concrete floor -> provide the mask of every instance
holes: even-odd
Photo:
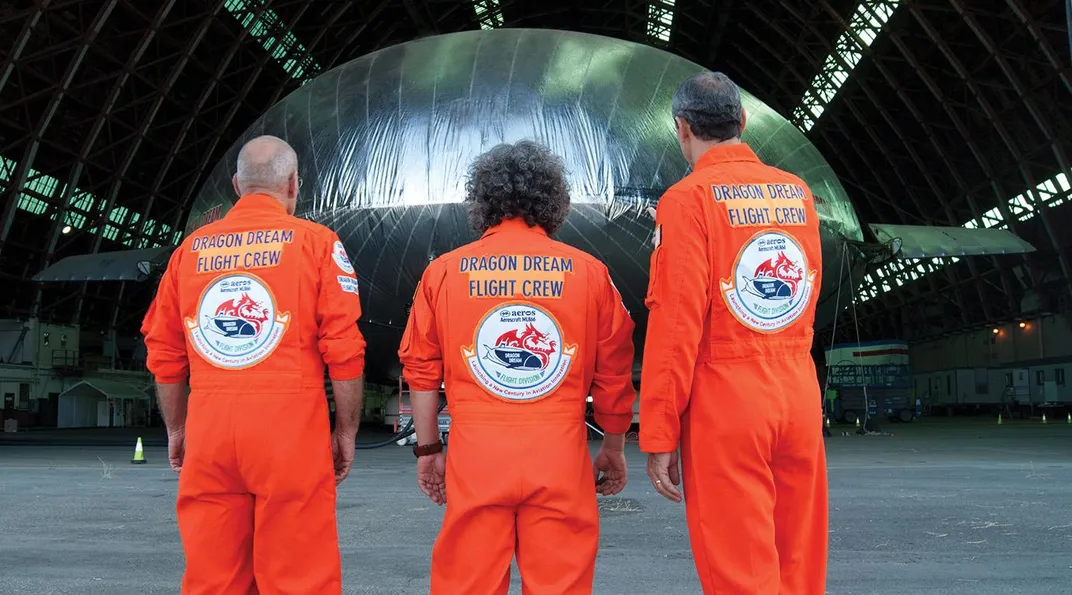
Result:
[[[997,595],[1070,593],[1072,585],[1072,426],[1024,421],[997,426],[985,420],[888,425],[894,436],[835,436],[827,440],[831,494],[829,594]],[[168,469],[157,435],[147,441],[148,466],[131,466],[132,443],[118,446],[76,446],[30,433],[0,436],[0,594],[148,595],[177,593],[184,563],[174,518],[176,475]],[[414,462],[407,448],[391,447],[358,453],[358,469],[341,488],[338,510],[346,594],[418,595],[428,593],[428,556],[443,512],[425,499],[414,484]],[[688,545],[683,509],[655,495],[644,475],[644,459],[633,445],[629,456],[632,481],[620,497],[604,502],[601,551],[597,567],[595,594],[700,594]]]

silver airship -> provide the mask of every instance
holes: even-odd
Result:
[[[704,67],[660,49],[612,38],[554,30],[506,29],[440,35],[393,46],[351,61],[322,74],[281,100],[246,130],[214,168],[195,200],[185,234],[224,215],[236,200],[230,181],[239,147],[257,135],[272,134],[287,140],[299,154],[302,185],[297,215],[327,225],[339,234],[357,271],[363,312],[359,323],[368,341],[367,378],[391,383],[399,374],[397,350],[417,281],[431,259],[476,238],[467,221],[462,204],[467,167],[477,155],[500,143],[528,139],[539,140],[565,159],[570,177],[572,212],[557,238],[604,260],[636,323],[637,362],[641,357],[646,326],[645,295],[653,225],[649,209],[666,189],[689,171],[676,142],[670,104],[675,85]],[[799,175],[813,190],[822,230],[824,268],[817,327],[833,320],[845,243],[863,240],[860,223],[840,182],[820,153],[796,127],[745,91],[741,93],[749,117],[744,138],[764,162]]]

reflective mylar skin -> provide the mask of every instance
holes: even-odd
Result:
[[[236,141],[210,175],[195,200],[185,233],[227,212],[235,200],[231,182],[237,152],[247,139],[269,133],[287,140],[298,153],[303,184],[297,214],[329,226],[340,235],[357,270],[364,313],[361,327],[368,341],[367,372],[370,379],[389,380],[398,376],[397,348],[416,284],[429,260],[477,237],[466,220],[462,202],[467,169],[474,157],[499,143],[536,138],[567,161],[573,207],[567,223],[556,238],[598,256],[607,266],[637,324],[638,363],[646,325],[645,293],[654,224],[647,208],[689,170],[675,139],[670,103],[676,85],[703,67],[663,50],[612,38],[555,30],[502,29],[435,36],[393,46],[345,63],[315,78],[273,106]],[[846,194],[829,165],[802,132],[746,91],[741,92],[749,120],[743,137],[764,162],[799,175],[814,192],[823,233],[824,271],[817,326],[832,322],[840,261],[840,238],[862,239],[860,224]]]

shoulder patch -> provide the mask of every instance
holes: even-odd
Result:
[[[656,225],[652,240],[653,246],[657,248],[661,245],[661,225]]]
[[[341,241],[337,240],[333,244],[332,256],[334,261],[339,268],[344,272],[352,275],[355,271],[347,255],[346,250]]]
[[[348,293],[352,293],[359,296],[359,288],[357,279],[353,277],[345,275],[338,275],[337,280],[342,291]]]

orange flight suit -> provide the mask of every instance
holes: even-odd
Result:
[[[584,421],[587,395],[592,395],[596,422],[608,433],[624,433],[631,425],[636,394],[631,381],[633,324],[603,264],[586,253],[550,239],[542,229],[512,218],[488,230],[481,239],[440,257],[428,265],[419,284],[399,353],[404,375],[412,390],[437,390],[444,381],[452,420],[446,470],[447,503],[443,524],[432,554],[431,595],[504,595],[508,592],[511,559],[516,555],[526,595],[591,594],[598,543],[599,523],[592,464]]]
[[[181,383],[189,377],[190,391],[185,436],[185,459],[179,476],[177,515],[187,563],[181,593],[191,595],[341,593],[341,573],[335,511],[336,496],[324,375],[326,365],[333,380],[357,379],[363,375],[365,342],[356,324],[361,312],[357,281],[343,245],[332,231],[318,224],[293,217],[271,196],[244,195],[223,219],[194,231],[174,252],[142,327],[148,352],[147,366],[159,383]]]
[[[824,591],[827,557],[827,491],[820,392],[811,354],[815,305],[819,295],[822,265],[818,220],[811,192],[800,178],[761,163],[747,144],[714,147],[699,159],[692,173],[669,189],[658,204],[647,304],[650,312],[643,358],[640,412],[640,447],[646,453],[671,453],[680,447],[686,511],[695,563],[704,592],[725,595],[821,595]]]

